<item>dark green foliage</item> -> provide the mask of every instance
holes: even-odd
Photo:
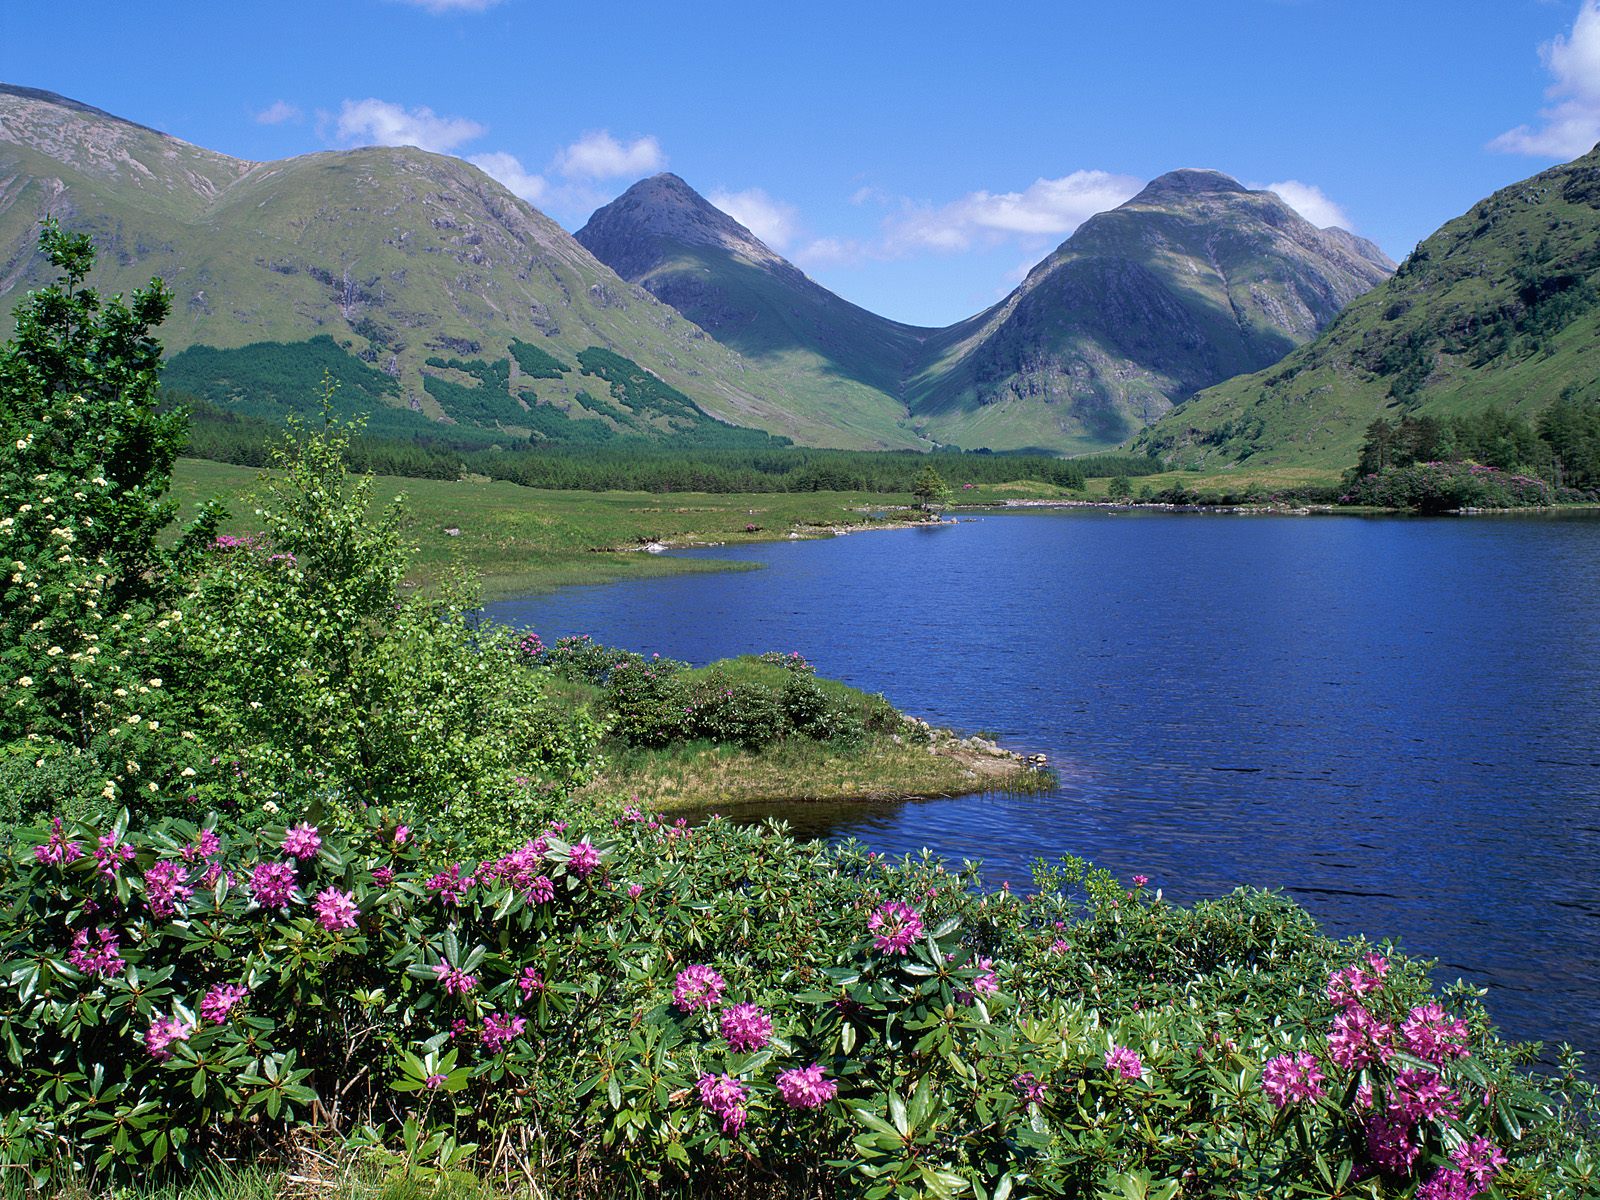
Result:
[[[1469,508],[1494,509],[1550,506],[1558,498],[1555,489],[1539,478],[1501,472],[1489,466],[1462,462],[1431,462],[1392,467],[1354,480],[1341,500],[1346,503],[1440,513]]]
[[[478,425],[525,424],[526,409],[508,393],[506,383],[498,380],[487,364],[480,364],[486,369],[473,377],[478,379],[477,386],[469,386],[432,374],[424,374],[424,387],[451,419],[459,423]],[[467,365],[451,360],[450,365],[462,369]],[[441,366],[443,360],[429,359],[430,365]]]
[[[521,375],[531,378],[559,379],[562,374],[571,371],[570,367],[540,347],[514,339],[510,345],[510,353],[515,358]]]
[[[1560,399],[1542,414],[1539,421],[1539,435],[1550,447],[1557,473],[1556,482],[1579,490],[1600,493],[1600,395],[1584,397],[1575,386],[1564,391]]]
[[[402,392],[396,379],[353,356],[325,333],[299,343],[261,342],[226,350],[196,344],[171,358],[165,370],[166,387],[200,397],[222,409],[281,424],[286,415],[314,418],[321,415],[317,397],[324,376],[338,384],[333,414],[341,421],[367,414],[372,433],[421,434],[429,422],[419,414],[394,407]]]

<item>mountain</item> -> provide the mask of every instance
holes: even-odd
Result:
[[[591,442],[618,436],[687,437],[706,443],[744,435],[724,423],[751,426],[822,445],[863,445],[859,431],[788,407],[782,385],[601,263],[556,224],[468,163],[411,148],[372,148],[253,163],[209,151],[53,93],[0,85],[0,312],[52,276],[36,249],[38,221],[48,214],[93,237],[99,253],[93,284],[105,291],[129,291],[158,274],[174,292],[174,311],[159,335],[170,352],[169,383],[226,405],[266,414],[311,404],[323,366],[331,368],[348,395],[378,407],[374,430],[522,441],[532,436]]]
[[[1307,465],[1339,470],[1355,464],[1365,429],[1375,417],[1407,414],[1462,415],[1497,405],[1532,416],[1564,393],[1600,397],[1600,151],[1599,147],[1588,155],[1500,190],[1423,241],[1387,282],[1353,303],[1321,337],[1271,368],[1204,390],[1143,434],[1139,443],[1181,464]]]
[[[939,440],[965,445],[1097,447],[1123,440],[1206,386],[1274,363],[1327,326],[1348,303],[1385,279],[1394,266],[1375,245],[1341,230],[1318,230],[1272,192],[1252,190],[1216,171],[1180,170],[1159,177],[1120,208],[1090,218],[998,305],[932,338],[920,369],[909,381],[905,396],[922,429]]]
[[[847,302],[810,279],[733,218],[713,206],[676,175],[664,172],[633,185],[618,199],[596,211],[575,238],[623,278],[641,286],[721,342],[785,380],[791,402],[816,406],[841,425],[851,423],[868,435],[903,441],[908,413],[899,396],[929,337],[938,331],[899,324]]]

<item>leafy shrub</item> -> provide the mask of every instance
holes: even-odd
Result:
[[[586,837],[557,824],[511,853],[475,861],[455,841],[373,810],[349,833],[298,825],[232,833],[181,823],[40,828],[0,859],[0,1049],[12,1067],[0,1079],[0,1154],[36,1173],[76,1169],[120,1177],[270,1151],[291,1129],[315,1119],[327,1135],[369,1145],[427,1141],[459,1162],[536,1122],[546,1181],[601,1168],[612,1192],[719,1191],[758,1179],[818,1182],[825,1167],[839,1191],[867,1196],[1124,1195],[1141,1179],[1158,1195],[1331,1195],[1402,1196],[1471,1160],[1486,1164],[1501,1197],[1579,1195],[1597,1179],[1583,1122],[1593,1117],[1593,1090],[1576,1075],[1541,1084],[1517,1071],[1520,1052],[1497,1041],[1471,988],[1431,996],[1422,964],[1323,939],[1305,912],[1281,896],[1245,891],[1183,910],[1069,859],[1022,898],[926,858],[890,864],[855,845],[830,847],[716,821],[693,830],[628,810]]]
[[[748,749],[756,749],[781,737],[789,728],[778,695],[771,689],[759,684],[730,680],[722,671],[714,669],[696,682],[690,696],[688,723],[691,736]]]
[[[630,745],[649,747],[666,746],[691,736],[689,716],[693,701],[691,691],[678,664],[667,660],[652,662],[623,660],[608,672],[605,700],[615,734]]]
[[[1557,499],[1550,485],[1539,479],[1516,474],[1510,474],[1477,463],[1457,462],[1423,462],[1366,475],[1354,481],[1341,501],[1345,503],[1411,509],[1431,514],[1468,508],[1546,507]]]

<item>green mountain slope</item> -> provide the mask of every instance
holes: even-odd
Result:
[[[1274,363],[1327,326],[1346,304],[1386,278],[1393,265],[1375,246],[1342,230],[1318,230],[1271,192],[1251,191],[1217,171],[1182,170],[1161,176],[1123,206],[1089,219],[997,306],[932,338],[922,365],[905,392],[920,427],[939,440],[963,445],[1099,447],[1126,439],[1205,386]]]
[[[1570,388],[1586,396],[1600,394],[1600,156],[1600,150],[1494,193],[1424,241],[1388,281],[1352,304],[1321,338],[1269,369],[1203,391],[1143,434],[1137,443],[1183,465],[1305,465],[1340,470],[1355,464],[1365,427],[1376,417],[1414,413],[1441,416],[1474,413],[1494,404],[1532,416]]]
[[[596,211],[575,238],[622,277],[640,285],[721,342],[783,380],[792,401],[814,407],[886,446],[913,446],[921,441],[909,430],[899,392],[933,330],[899,324],[855,306],[821,287],[729,216],[714,207],[674,174],[664,173],[636,183],[618,199]]]
[[[205,346],[218,351],[181,373],[184,386],[222,400],[243,399],[232,385],[285,363],[316,364],[324,353],[305,344],[322,336],[395,382],[375,389],[393,409],[518,440],[532,436],[677,436],[693,425],[703,435],[721,421],[756,427],[823,445],[865,445],[860,432],[788,403],[782,386],[642,290],[624,282],[551,221],[465,162],[408,148],[322,153],[257,165],[207,151],[50,93],[0,85],[0,312],[49,276],[35,249],[38,221],[47,214],[94,237],[101,254],[93,283],[107,291],[129,291],[159,274],[175,293],[174,313],[161,333],[170,353]],[[689,406],[644,397],[581,365],[581,354],[610,351]],[[292,376],[283,390],[311,395],[317,379]]]

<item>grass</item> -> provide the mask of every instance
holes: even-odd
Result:
[[[376,492],[384,501],[403,493],[418,551],[413,582],[424,585],[459,567],[480,575],[489,599],[563,587],[711,571],[750,569],[751,563],[655,555],[634,548],[651,541],[685,545],[736,545],[786,538],[792,530],[813,537],[835,528],[884,526],[886,520],[868,514],[881,512],[897,498],[862,492],[731,494],[548,491],[476,478],[457,482],[379,477]],[[253,469],[184,458],[176,470],[172,490],[187,515],[206,498],[222,497],[232,509],[229,531],[247,532],[252,528],[247,495],[259,485],[260,473]],[[1057,490],[1039,486],[1041,495]]]

